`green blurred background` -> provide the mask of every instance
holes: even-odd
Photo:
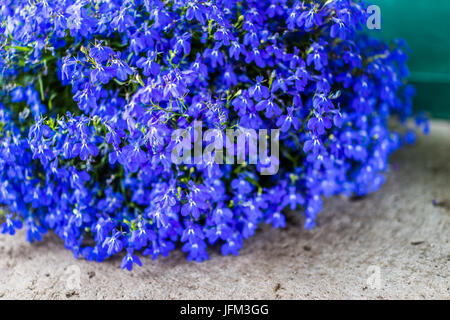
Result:
[[[450,0],[370,0],[365,2],[377,5],[381,8],[381,30],[369,30],[370,33],[382,37],[387,40],[395,38],[404,38],[411,49],[409,63],[411,74],[410,82],[416,86],[417,94],[414,103],[415,109],[428,111],[434,117],[450,119]]]

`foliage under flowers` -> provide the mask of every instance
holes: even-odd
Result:
[[[378,189],[383,182],[389,154],[404,143],[414,141],[414,133],[405,127],[411,113],[412,88],[405,85],[407,58],[399,41],[393,47],[357,32],[366,20],[364,7],[357,1],[347,0],[318,1],[260,0],[163,1],[157,0],[60,0],[44,1],[0,0],[0,205],[4,206],[2,232],[12,234],[24,224],[29,241],[40,240],[46,230],[53,229],[75,256],[100,261],[120,252],[125,256],[121,267],[130,269],[140,262],[136,251],[153,257],[165,256],[180,243],[189,260],[201,261],[208,258],[207,246],[219,243],[223,254],[237,254],[246,238],[252,236],[261,223],[271,224],[276,228],[286,226],[283,210],[303,208],[306,228],[312,228],[322,207],[322,198],[338,194],[363,195]],[[190,128],[195,120],[201,120],[205,128],[228,128],[281,129],[280,171],[275,176],[260,176],[261,165],[174,164],[169,159],[175,145],[170,137],[176,128]],[[386,122],[393,116],[405,125],[403,133],[390,131]],[[421,116],[415,121],[427,131],[427,121]]]

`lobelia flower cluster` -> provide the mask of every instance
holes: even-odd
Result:
[[[134,264],[142,265],[137,252],[153,257],[166,256],[179,244],[189,260],[201,261],[208,258],[207,247],[218,243],[223,254],[238,254],[245,239],[253,235],[262,222],[277,228],[286,226],[283,210],[303,208],[306,228],[312,228],[322,207],[322,198],[334,195],[364,195],[378,189],[383,182],[389,154],[403,144],[414,142],[414,132],[407,127],[414,89],[404,83],[408,73],[404,46],[400,41],[391,46],[360,31],[367,18],[364,6],[356,0],[302,1],[280,0],[164,0],[0,0],[0,204],[3,208],[1,232],[12,234],[24,225],[28,241],[40,241],[47,230],[54,230],[76,257],[100,261],[116,254],[124,254],[122,268],[132,269]],[[203,128],[225,130],[231,128],[280,129],[279,172],[271,177],[259,174],[264,165],[202,163],[173,164],[170,153],[178,146],[171,137],[175,129],[192,129],[194,121],[201,121]],[[398,132],[390,129],[388,123],[393,117],[402,124]],[[425,117],[420,114],[415,123],[426,131],[428,127]]]

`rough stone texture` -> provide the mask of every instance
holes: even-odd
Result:
[[[245,242],[243,250],[238,257],[224,257],[212,249],[211,260],[199,264],[186,261],[182,252],[174,252],[170,257],[154,261],[144,257],[144,267],[129,272],[120,270],[120,257],[100,264],[75,259],[58,238],[50,233],[41,244],[27,244],[22,231],[15,237],[0,235],[0,298],[53,299],[179,299],[316,299],[320,298],[381,299],[450,299],[450,123],[433,122],[430,136],[420,138],[416,146],[403,149],[391,157],[391,169],[387,176],[387,182],[379,192],[357,201],[339,197],[327,200],[317,228],[311,231],[305,231],[297,214],[288,214],[288,228],[280,230],[264,227],[252,238]],[[381,282],[377,283],[377,274]]]

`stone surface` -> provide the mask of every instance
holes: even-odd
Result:
[[[211,260],[199,264],[186,261],[182,252],[176,251],[171,256],[155,261],[143,257],[144,266],[129,273],[120,269],[120,257],[101,264],[75,260],[70,252],[64,249],[62,242],[52,234],[47,235],[41,244],[27,244],[23,231],[14,237],[0,235],[0,298],[53,299],[213,299],[316,299],[320,298],[381,299],[450,299],[450,123],[433,122],[430,137],[420,137],[416,145],[398,151],[391,159],[391,168],[387,175],[387,182],[379,192],[355,201],[340,197],[328,199],[318,220],[320,225],[312,231],[305,231],[302,226],[302,219],[294,213],[288,215],[288,227],[284,229],[261,228],[254,237],[245,242],[243,250],[238,257],[224,257],[212,249]]]

